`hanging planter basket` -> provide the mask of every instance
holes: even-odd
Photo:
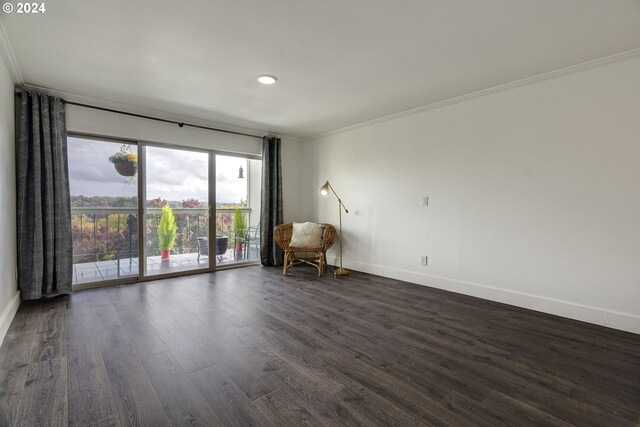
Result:
[[[113,163],[117,172],[122,176],[127,177],[131,177],[136,175],[137,171],[137,162],[125,161],[112,162]]]
[[[109,157],[109,161],[114,164],[115,169],[121,176],[128,177],[132,177],[136,175],[137,171],[137,155],[133,153],[128,145],[123,145],[119,151]]]

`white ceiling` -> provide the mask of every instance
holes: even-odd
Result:
[[[307,137],[606,56],[640,48],[640,0],[282,0],[147,0],[57,0],[46,2],[46,13],[39,15],[0,14],[25,83],[76,94],[297,137]],[[263,72],[279,76],[279,83],[270,87],[257,84],[256,77]]]

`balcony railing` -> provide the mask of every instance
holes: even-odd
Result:
[[[132,258],[139,258],[138,208],[121,207],[72,207],[73,257],[74,264]],[[178,230],[175,246],[171,253],[179,254],[194,253],[198,251],[197,241],[198,237],[206,237],[208,232],[208,208],[173,208]],[[147,241],[145,242],[146,256],[159,255],[157,228],[161,214],[161,207],[146,208],[145,228]],[[229,236],[229,248],[233,245],[233,235],[232,226],[235,208],[217,208],[216,213],[216,235]],[[247,224],[251,208],[241,208]]]

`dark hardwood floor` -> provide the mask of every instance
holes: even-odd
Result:
[[[72,296],[22,304],[0,350],[0,425],[88,426],[163,425],[278,426],[411,425],[611,426],[637,425],[640,421],[640,336],[362,273],[335,280],[331,275],[317,279],[313,270],[297,267],[286,279],[279,268],[250,267],[191,277],[76,292]]]

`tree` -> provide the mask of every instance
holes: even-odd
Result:
[[[184,208],[203,208],[205,207],[198,199],[194,198],[190,198],[188,199],[182,200],[181,205]]]
[[[159,246],[162,251],[170,251],[175,244],[177,233],[177,227],[174,215],[170,206],[167,204],[162,207],[162,214],[158,228]]]
[[[161,208],[170,203],[165,199],[157,198],[156,199],[152,199],[147,201],[147,207],[152,208]]]
[[[233,224],[233,230],[234,234],[240,238],[244,238],[245,236],[246,222],[244,216],[244,214],[240,208],[236,208],[234,213]]]

